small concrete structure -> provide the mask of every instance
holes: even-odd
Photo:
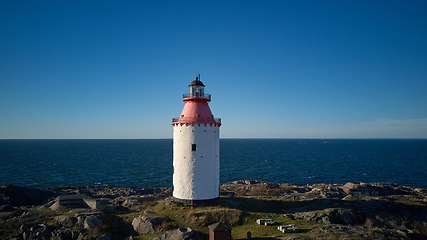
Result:
[[[209,228],[209,240],[231,240],[231,228],[228,227],[224,224],[220,222],[218,222],[208,226]]]
[[[289,227],[291,228],[283,229],[282,233],[283,231],[283,233],[292,232],[298,232],[298,228],[296,227]]]
[[[296,224],[291,224],[287,225],[284,225],[278,226],[278,230],[284,233],[291,232],[298,232],[298,228],[294,225]]]
[[[58,205],[73,209],[74,208],[89,208],[98,210],[102,210],[107,206],[106,202],[101,199],[96,199],[90,198],[84,194],[76,194],[72,195],[62,195],[57,197],[56,202]]]
[[[263,224],[266,226],[271,225],[275,225],[275,222],[273,221],[267,221]]]
[[[256,220],[257,224],[262,225],[267,225],[265,226],[269,225],[273,225],[275,224],[273,220],[274,219],[258,219]]]
[[[284,225],[278,226],[278,230],[281,231],[284,229],[292,227],[295,227],[295,224],[290,224],[288,225]]]

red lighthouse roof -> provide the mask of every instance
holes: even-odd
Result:
[[[220,119],[215,119],[207,102],[211,101],[211,95],[204,92],[205,85],[197,78],[189,84],[190,92],[183,95],[183,101],[186,103],[179,118],[173,119],[173,125],[177,123],[211,123],[220,124]]]

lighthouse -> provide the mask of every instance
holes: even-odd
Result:
[[[188,204],[210,204],[219,198],[219,172],[220,168],[219,159],[219,132],[221,124],[221,118],[214,118],[208,104],[211,100],[211,95],[204,91],[205,86],[200,80],[200,74],[189,84],[189,93],[183,94],[184,107],[179,118],[172,118],[173,134],[173,197],[175,201]]]

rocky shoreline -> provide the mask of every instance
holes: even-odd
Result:
[[[297,186],[247,180],[241,180],[220,185],[221,197],[215,208],[191,207],[191,212],[186,212],[190,208],[173,202],[171,188],[128,188],[104,185],[37,189],[8,185],[0,185],[0,239],[99,239],[103,240],[114,239],[208,239],[208,235],[202,231],[207,225],[220,221],[232,227],[237,235],[240,228],[252,226],[254,217],[267,215],[280,221],[300,224],[305,230],[298,233],[291,233],[266,235],[261,238],[281,239],[427,239],[427,190],[388,183],[378,183],[318,184],[303,186]],[[203,229],[198,231],[191,228]]]

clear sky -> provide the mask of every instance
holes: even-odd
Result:
[[[199,72],[206,91],[212,94],[211,110],[216,117],[222,117],[221,138],[427,138],[427,1],[337,1],[126,1],[65,1],[0,1],[0,139],[43,138],[77,139],[88,138],[172,138],[171,118],[179,116],[183,107],[182,94],[188,92],[188,85]]]

